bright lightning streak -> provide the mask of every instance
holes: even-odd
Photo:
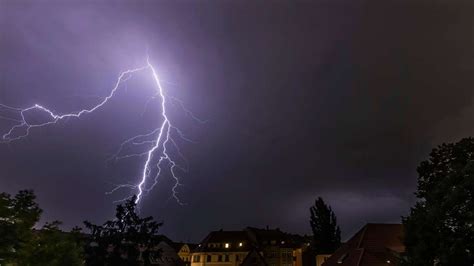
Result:
[[[68,118],[78,118],[84,115],[89,114],[97,110],[106,104],[115,95],[121,84],[129,80],[134,73],[146,70],[151,72],[156,91],[152,98],[145,105],[145,110],[150,101],[156,98],[160,98],[161,102],[161,115],[163,120],[160,126],[149,133],[135,136],[123,142],[120,146],[119,150],[114,154],[113,158],[117,160],[126,158],[146,156],[137,185],[127,184],[118,185],[106,195],[123,188],[136,189],[136,203],[140,202],[144,195],[155,187],[163,170],[162,165],[167,163],[169,171],[175,183],[172,188],[172,196],[179,204],[183,204],[179,198],[177,189],[181,185],[177,169],[187,172],[187,167],[181,167],[173,158],[170,154],[167,146],[171,145],[183,161],[187,163],[178,146],[172,137],[173,133],[184,140],[191,141],[190,139],[186,138],[182,131],[172,124],[167,112],[167,97],[155,69],[147,56],[146,65],[141,67],[127,70],[120,74],[111,92],[96,105],[89,109],[84,109],[77,112],[62,114],[56,114],[51,110],[43,106],[38,104],[25,108],[18,108],[0,104],[0,110],[4,109],[10,112],[19,114],[20,118],[13,118],[5,116],[0,116],[0,119],[16,122],[7,132],[2,135],[2,142],[11,142],[27,137],[30,133],[31,129],[55,124],[61,120]],[[127,144],[138,145],[152,145],[144,152],[119,156],[124,148]],[[41,123],[30,123],[25,115],[33,111],[41,112],[48,115],[51,120]],[[185,114],[202,123],[194,114],[184,107],[183,103],[175,98],[170,98],[180,105]],[[156,173],[152,181],[153,183],[147,189],[146,185],[149,181],[153,168]],[[24,134],[17,134],[16,131],[24,129]],[[154,158],[159,158],[156,164]],[[151,136],[154,140],[148,140]]]

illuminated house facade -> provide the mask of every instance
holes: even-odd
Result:
[[[191,261],[191,266],[202,266],[206,265],[217,266],[261,265],[276,266],[303,266],[303,261],[302,256],[307,244],[301,236],[292,235],[282,232],[278,229],[272,230],[268,229],[246,228],[245,230],[239,231],[215,231],[210,233],[199,245],[192,254]]]
[[[248,237],[248,234],[244,231],[221,231],[212,232],[201,242],[193,253],[191,265],[196,266],[212,265],[215,266],[239,266],[252,249],[252,243]]]

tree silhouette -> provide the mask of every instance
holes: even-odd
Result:
[[[0,193],[0,263],[3,264],[38,266],[58,266],[67,265],[74,266],[83,264],[82,253],[82,244],[78,239],[75,231],[68,233],[64,232],[59,229],[60,222],[57,221],[47,224],[38,230],[32,229],[40,218],[42,211],[37,203],[35,202],[36,198],[32,190],[21,190],[12,198],[8,193]]]
[[[454,144],[443,144],[432,150],[429,160],[422,162],[418,168],[418,189],[415,194],[420,199],[412,209],[408,217],[403,218],[405,233],[406,258],[405,265],[474,265],[474,259],[474,138],[466,138]]]
[[[66,265],[71,266],[78,266],[83,265],[83,243],[80,239],[79,231],[73,230],[70,232],[64,232],[59,229],[61,222],[57,221],[50,222],[52,223],[47,223],[39,230],[35,231],[31,244],[28,249],[28,255],[18,259],[18,265],[41,266],[62,266]]]
[[[86,221],[84,222],[86,226],[91,232],[91,243],[86,249],[86,265],[148,265],[153,258],[159,256],[159,251],[155,248],[161,239],[157,234],[159,227],[163,224],[153,221],[153,217],[140,218],[136,211],[136,195],[123,204],[116,207],[116,212],[115,219],[107,221],[102,225],[95,225]]]
[[[316,254],[330,254],[334,252],[340,245],[341,238],[340,235],[341,234],[339,226],[337,224],[337,219],[334,213],[331,208],[324,201],[321,197],[318,197],[314,205],[310,209],[311,216],[310,217],[310,223],[313,234],[313,244],[312,242],[313,249]]]
[[[12,198],[8,193],[0,193],[0,259],[7,263],[10,262],[14,262],[18,259],[26,256],[27,248],[33,237],[32,227],[39,221],[42,211],[35,201],[36,197],[32,190],[21,190]]]

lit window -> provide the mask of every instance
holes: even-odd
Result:
[[[225,248],[229,248],[229,243],[225,243]]]
[[[239,247],[242,247],[243,245],[243,243],[241,241],[239,244]]]

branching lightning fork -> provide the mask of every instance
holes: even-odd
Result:
[[[162,165],[166,164],[171,175],[175,182],[172,188],[172,196],[179,204],[183,204],[178,195],[177,188],[181,185],[178,173],[178,169],[182,171],[187,171],[187,163],[172,135],[175,134],[184,140],[192,141],[184,136],[183,132],[172,124],[168,115],[167,110],[168,98],[171,103],[178,104],[185,114],[189,116],[196,121],[201,122],[206,122],[196,118],[193,113],[184,107],[183,103],[175,98],[167,96],[162,86],[155,69],[147,56],[146,65],[141,67],[127,70],[120,74],[113,88],[108,95],[104,98],[96,105],[91,108],[72,113],[58,114],[43,106],[38,104],[24,108],[18,108],[0,104],[0,111],[3,109],[11,113],[15,113],[20,117],[14,118],[6,116],[0,116],[1,119],[16,123],[5,133],[1,136],[1,142],[8,143],[19,140],[26,137],[30,134],[31,129],[48,126],[67,118],[78,118],[82,116],[93,112],[99,109],[106,104],[115,95],[121,84],[127,81],[134,73],[147,70],[151,72],[156,91],[152,98],[145,105],[145,109],[151,100],[158,98],[161,100],[161,111],[162,121],[159,127],[148,133],[135,136],[123,142],[118,150],[111,159],[118,160],[137,156],[146,158],[140,171],[140,175],[136,184],[122,184],[118,185],[107,194],[114,192],[120,189],[127,188],[136,191],[136,203],[140,202],[144,195],[155,187],[162,172]],[[29,122],[25,115],[29,112],[36,112],[47,114],[50,120],[42,123],[35,123]],[[148,146],[146,151],[139,153],[122,155],[123,148],[127,145],[143,145]],[[186,162],[186,167],[182,167],[170,153],[170,146],[174,149],[180,160]],[[154,170],[156,173],[154,177],[150,176]],[[23,129],[23,134],[17,133]],[[151,181],[151,185],[147,186]]]

